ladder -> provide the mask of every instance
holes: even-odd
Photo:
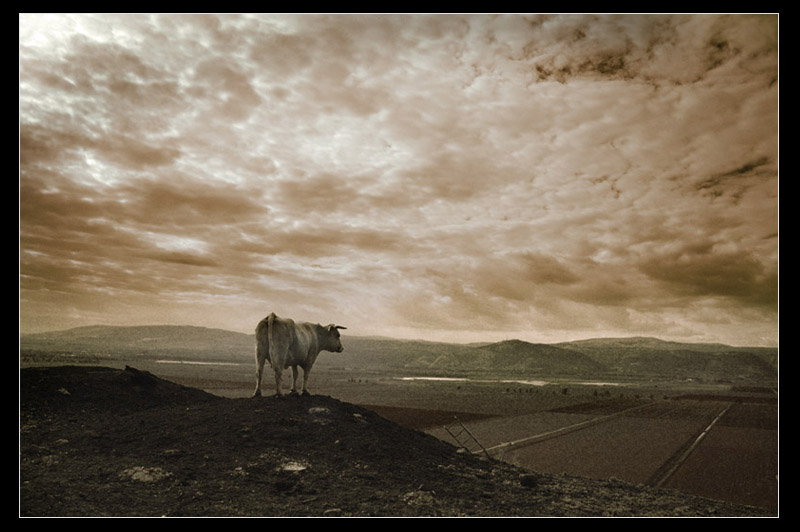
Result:
[[[460,447],[473,454],[483,453],[488,458],[490,457],[486,449],[458,418],[454,415],[454,422],[443,427],[450,434]]]

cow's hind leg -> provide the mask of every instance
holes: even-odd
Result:
[[[256,387],[254,392],[253,397],[261,397],[261,385],[264,367],[266,359],[266,347],[262,345],[256,345],[256,363],[257,367],[256,376]]]
[[[282,388],[282,369],[277,366],[273,366],[275,378],[276,390],[275,396],[279,397],[283,397]]]
[[[294,365],[296,366],[292,366],[292,379],[293,379],[290,393],[293,395],[298,395],[297,384],[299,376],[299,370],[298,366]]]

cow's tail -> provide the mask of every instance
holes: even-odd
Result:
[[[275,349],[274,345],[273,336],[273,326],[276,316],[274,313],[270,313],[270,314],[267,318],[268,332],[267,336],[268,340],[268,357],[271,364],[274,359],[274,354],[273,350]]]

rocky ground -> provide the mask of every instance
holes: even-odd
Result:
[[[133,368],[64,367],[22,369],[20,375],[20,516],[32,516],[447,516],[770,516],[769,512],[611,480],[603,481],[525,471],[511,465],[459,451],[456,447],[419,431],[407,429],[367,409],[325,396],[245,399],[223,398],[167,381]]]

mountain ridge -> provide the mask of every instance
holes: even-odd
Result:
[[[461,343],[430,340],[396,338],[385,336],[374,336],[369,335],[350,337],[366,340],[434,344],[452,345],[470,347],[482,347],[509,342],[524,344],[559,347],[578,345],[590,347],[594,345],[615,344],[623,345],[639,343],[668,346],[692,346],[698,348],[739,350],[743,349],[752,350],[777,350],[777,347],[761,346],[736,346],[720,343],[698,342],[679,342],[647,336],[613,337],[597,337],[550,343],[531,342],[519,339],[511,339],[495,342],[479,342]],[[191,325],[174,325],[153,324],[149,325],[91,325],[33,333],[21,333],[20,338],[45,338],[75,336],[78,332],[95,331],[109,333],[123,331],[147,330],[182,331],[206,331],[252,338],[254,334],[235,331],[219,328]]]
[[[410,371],[439,375],[456,375],[473,372],[558,376],[593,375],[610,375],[647,378],[665,377],[672,379],[698,378],[724,380],[742,379],[777,379],[777,348],[737,347],[720,344],[700,344],[673,342],[650,337],[597,338],[551,344],[532,343],[517,339],[479,345],[372,337],[344,336],[345,352],[328,357],[319,357],[319,367],[347,367],[373,371]],[[94,353],[131,358],[168,355],[206,360],[232,360],[251,362],[253,357],[254,335],[214,328],[174,325],[131,326],[86,326],[51,332],[20,335],[20,355],[59,352]]]

